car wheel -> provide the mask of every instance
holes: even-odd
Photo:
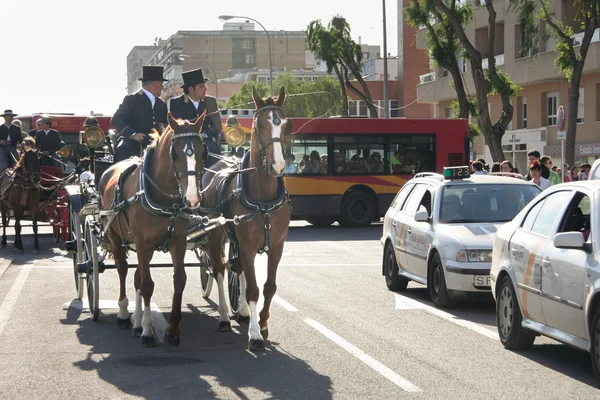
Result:
[[[496,310],[498,331],[501,342],[506,349],[525,349],[531,347],[535,339],[535,335],[522,327],[522,316],[518,301],[517,295],[510,277],[506,275],[501,282],[497,294]]]
[[[398,266],[393,248],[393,247],[389,242],[385,248],[384,253],[383,266],[385,277],[386,284],[388,289],[393,291],[406,290],[409,280],[402,276],[398,275]]]
[[[427,288],[434,305],[439,308],[446,308],[452,306],[453,302],[449,295],[446,285],[443,267],[442,265],[441,258],[438,253],[435,253],[432,259],[429,277],[427,281]]]
[[[592,324],[590,328],[591,352],[592,361],[592,365],[593,371],[596,376],[596,378],[600,380],[600,307],[597,307],[592,320]]]

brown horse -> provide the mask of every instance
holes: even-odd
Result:
[[[169,128],[147,149],[142,163],[136,158],[120,162],[111,167],[102,175],[99,187],[102,210],[112,210],[117,213],[101,211],[109,247],[114,258],[120,280],[118,327],[129,328],[131,324],[127,307],[129,302],[126,296],[126,279],[128,270],[127,248],[134,243],[138,261],[134,277],[134,285],[136,292],[136,307],[133,316],[133,331],[135,337],[141,337],[141,346],[155,346],[157,341],[153,331],[150,304],[154,286],[150,271],[150,265],[154,252],[159,249],[170,252],[174,270],[174,291],[169,326],[165,335],[165,342],[178,347],[180,340],[181,301],[187,278],[184,267],[184,259],[186,248],[188,219],[183,218],[181,210],[198,208],[201,202],[199,179],[203,171],[206,147],[200,130],[204,120],[204,114],[195,121],[175,120],[168,113]],[[123,173],[122,190],[118,181]],[[120,195],[115,198],[115,191],[120,191]],[[143,312],[141,304],[142,296],[144,303]],[[127,176],[127,171],[132,169],[131,173]]]
[[[286,95],[282,86],[276,99],[268,98],[262,100],[255,90],[252,95],[256,108],[253,124],[250,149],[242,161],[242,169],[255,168],[256,171],[237,175],[237,180],[227,178],[232,161],[224,160],[212,166],[203,176],[203,182],[205,187],[204,206],[212,208],[223,204],[224,217],[245,216],[252,218],[247,222],[242,222],[231,229],[235,236],[229,246],[235,246],[239,243],[239,265],[244,272],[240,276],[241,291],[239,301],[238,321],[243,322],[249,321],[249,350],[254,351],[265,350],[264,340],[268,338],[268,321],[271,302],[276,290],[276,273],[282,254],[290,220],[287,197],[282,176],[286,165],[283,150],[284,132],[291,132],[292,122],[285,118],[282,108]],[[227,238],[227,231],[222,227],[209,232],[206,248],[211,261],[219,293],[219,331],[227,331],[231,329],[223,283],[225,270],[224,255],[224,248]],[[268,255],[268,274],[264,289],[264,306],[259,315],[257,309],[259,290],[256,280],[254,261],[256,254],[265,251]]]
[[[40,166],[38,153],[35,149],[35,140],[32,138],[25,138],[23,142],[23,151],[14,169],[10,169],[0,172],[0,209],[2,217],[3,232],[1,243],[2,248],[7,247],[6,228],[8,224],[8,210],[12,209],[15,220],[15,235],[14,248],[19,253],[23,253],[24,250],[21,237],[21,224],[25,211],[30,211],[33,223],[34,241],[34,254],[39,253],[38,230],[39,208],[40,190],[39,186],[40,178]]]

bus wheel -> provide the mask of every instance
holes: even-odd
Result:
[[[375,213],[375,207],[373,197],[363,192],[354,192],[349,194],[343,202],[342,207],[342,217],[340,224],[345,227],[365,227],[370,225],[373,220],[373,217]]]
[[[312,225],[316,227],[327,227],[334,223],[335,221],[334,219],[330,218],[315,218],[311,219],[307,219],[307,222]]]

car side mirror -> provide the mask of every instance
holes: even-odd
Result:
[[[584,249],[584,245],[585,243],[583,234],[580,232],[564,232],[562,233],[557,233],[554,237],[554,245],[556,248],[573,249]]]
[[[415,221],[420,222],[428,222],[429,220],[429,214],[425,208],[426,207],[421,206],[417,212],[414,216]]]

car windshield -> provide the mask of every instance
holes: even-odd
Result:
[[[445,187],[442,196],[442,201],[439,219],[441,223],[468,223],[491,222],[507,222],[513,219],[540,191],[535,185],[520,185],[502,184],[498,185],[488,184],[470,184],[468,185],[453,185]]]

